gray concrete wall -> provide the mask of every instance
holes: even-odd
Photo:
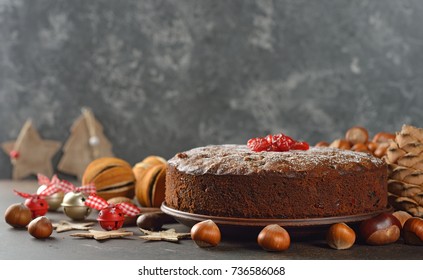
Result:
[[[129,0],[116,1],[108,0],[36,0],[32,1],[0,0],[0,142],[15,139],[25,120],[31,117],[43,138],[66,141],[70,126],[79,115],[81,106],[89,106],[105,128],[105,133],[113,143],[115,154],[133,164],[148,155],[154,154],[169,158],[179,151],[208,144],[243,143],[250,137],[280,132],[314,143],[320,140],[330,140],[342,136],[347,128],[354,125],[366,126],[372,134],[382,130],[397,131],[404,122],[423,127],[423,78],[423,0],[318,0],[251,1],[203,0],[151,0],[147,1]],[[0,156],[0,178],[9,178],[12,170],[8,157],[3,152]],[[60,157],[60,153],[53,159],[56,165]]]

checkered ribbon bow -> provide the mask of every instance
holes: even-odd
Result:
[[[62,180],[59,185],[59,188],[63,190],[65,193],[72,192],[80,192],[88,194],[95,193],[96,191],[95,185],[93,183],[86,185],[77,187],[73,184],[72,183],[65,180]]]
[[[40,173],[37,174],[38,184],[41,185],[39,186],[44,185],[48,187],[52,186],[52,185],[58,188],[60,183],[61,182],[57,176],[58,175],[52,175],[54,176],[50,179],[46,176]],[[60,190],[59,188],[58,191]]]
[[[15,193],[20,196],[24,198],[37,198],[37,197],[41,198],[49,196],[61,190],[55,185],[51,185],[49,186],[38,194],[32,194],[21,192],[14,190]]]
[[[115,207],[120,209],[125,215],[130,216],[135,216],[139,214],[140,214],[140,209],[136,206],[130,203],[125,202],[119,203],[115,205],[109,203],[104,199],[95,194],[91,194],[85,201],[85,205],[89,207],[97,210],[101,210],[108,207]]]
[[[24,198],[37,198],[37,197],[41,198],[49,196],[54,194],[60,191],[59,185],[60,181],[56,175],[53,176],[51,180],[46,176],[42,174],[38,173],[40,174],[37,174],[38,182],[39,186],[44,185],[47,187],[39,193],[37,194],[32,194],[21,192],[14,190],[15,193],[20,196]]]

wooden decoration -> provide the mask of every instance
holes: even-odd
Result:
[[[91,226],[95,224],[94,222],[80,223],[70,223],[72,222],[61,220],[63,221],[61,221],[57,223],[53,223],[53,227],[58,233],[73,230],[89,230],[93,228]]]
[[[143,229],[140,228],[140,232],[141,231],[146,235],[140,236],[138,237],[145,240],[154,241],[164,241],[177,242],[181,239],[187,239],[191,238],[191,234],[189,233],[177,233],[174,229],[170,229],[163,231],[151,231]]]
[[[88,232],[70,234],[70,236],[77,237],[89,238],[93,238],[97,240],[102,240],[114,238],[120,238],[133,235],[133,232],[127,231],[123,229],[117,229],[119,230],[108,231],[88,230]]]
[[[33,126],[32,122],[29,118],[22,128],[16,141],[9,141],[2,144],[2,148],[10,157],[13,168],[12,179],[17,180],[22,179],[30,175],[36,175],[39,173],[43,174],[49,177],[53,176],[53,167],[51,161],[52,157],[56,154],[60,147],[61,143],[57,141],[47,140],[43,140]]]
[[[89,108],[82,108],[82,114],[74,123],[71,128],[71,133],[63,148],[63,155],[58,165],[58,170],[64,173],[74,175],[81,179],[86,168],[91,161],[101,157],[108,157],[113,156],[112,145],[103,133],[103,128],[99,122],[95,118],[92,112]]]

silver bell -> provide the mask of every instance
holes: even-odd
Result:
[[[60,207],[63,200],[64,196],[65,195],[63,191],[60,191],[46,197],[45,199],[47,202],[49,206],[49,211],[54,211],[58,209]],[[45,185],[41,185],[37,190],[37,194],[39,194],[47,188],[47,186]]]
[[[83,193],[79,192],[69,192],[64,196],[63,201],[61,204],[63,207],[64,213],[70,218],[74,220],[84,220],[90,214],[92,209],[89,207],[85,205],[85,202],[86,198]]]

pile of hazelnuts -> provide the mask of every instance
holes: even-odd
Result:
[[[423,245],[423,219],[415,217],[404,211],[397,211],[393,213],[382,213],[372,218],[363,221],[359,224],[358,231],[361,238],[366,244],[373,245],[384,245],[397,242],[402,235],[405,243],[411,245]],[[354,230],[344,223],[339,223],[331,226],[328,231],[326,236],[326,240],[329,246],[335,249],[347,249],[353,246],[356,240],[356,234]]]
[[[416,245],[423,245],[423,219],[411,216],[408,212],[398,211],[393,213],[382,213],[372,218],[363,221],[359,224],[358,231],[361,238],[366,244],[373,245],[384,245],[397,242],[402,235],[405,244]],[[270,224],[262,229],[257,238],[257,244],[267,251],[284,251],[288,249],[291,241],[289,233],[282,227],[276,224]],[[213,247],[218,245],[221,240],[221,234],[217,225],[211,220],[205,220],[194,225],[191,230],[191,237],[199,247]],[[340,250],[350,248],[356,243],[356,232],[345,223],[332,224],[327,232],[326,237],[326,241],[329,247]]]
[[[28,232],[34,237],[40,239],[44,239],[50,237],[53,231],[53,227],[51,221],[47,217],[43,216],[34,217],[33,213],[27,206],[22,203],[11,204],[6,210],[5,213],[5,221],[10,225],[15,228],[23,228],[27,227]]]
[[[387,150],[389,146],[389,140],[395,140],[395,134],[387,132],[380,132],[376,134],[370,139],[368,130],[363,127],[358,126],[354,126],[347,130],[345,134],[344,138],[336,139],[330,143],[325,141],[322,141],[315,144],[316,147],[326,147],[337,148],[346,150],[350,150],[358,152],[363,152],[371,154],[376,157],[381,158],[385,155]]]

